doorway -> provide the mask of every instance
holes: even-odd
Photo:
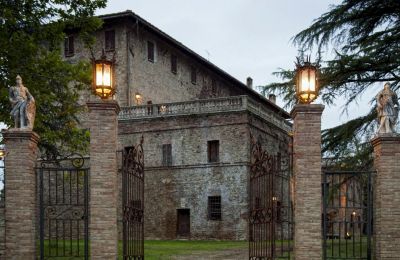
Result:
[[[177,209],[177,237],[189,237],[190,235],[190,209]]]

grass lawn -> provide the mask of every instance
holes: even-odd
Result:
[[[192,253],[211,252],[220,250],[235,249],[248,249],[248,241],[197,241],[175,240],[163,241],[165,240],[146,240],[144,244],[145,255],[145,259],[151,260],[168,259],[172,256],[187,255]],[[64,260],[71,259],[70,255],[78,254],[78,249],[81,256],[83,256],[84,248],[84,241],[68,240],[48,241],[45,241],[45,256],[53,256],[54,259],[60,259]],[[119,242],[119,255],[122,256],[122,241]],[[52,257],[46,257],[46,259],[52,259]],[[54,257],[57,256],[67,256],[65,257]]]
[[[184,255],[199,252],[208,252],[220,250],[233,249],[247,249],[248,245],[248,241],[181,241],[177,240],[169,241],[151,241],[145,241],[144,247],[145,249],[145,259],[153,260],[164,259],[170,259],[171,256]]]
[[[173,256],[196,254],[215,252],[219,250],[225,250],[236,249],[247,250],[249,245],[247,241],[200,241],[178,240],[146,240],[144,244],[145,255],[145,259],[150,260],[158,260],[169,259]],[[366,257],[367,249],[367,240],[364,236],[362,239],[357,241],[347,240],[338,240],[336,239],[327,241],[327,256],[337,259],[346,259],[346,257]],[[45,241],[45,252],[46,256],[60,256],[64,255],[68,257],[46,257],[46,259],[60,259],[64,260],[71,259],[70,255],[75,255],[79,252],[82,257],[84,250],[84,245],[83,241],[69,240],[58,240],[58,244],[55,240],[51,241]],[[276,245],[277,253],[280,254],[279,251],[282,243],[286,249],[289,241],[276,241]],[[122,241],[119,242],[119,255],[122,256]],[[287,248],[281,256],[287,259]],[[290,241],[290,246],[293,246]]]

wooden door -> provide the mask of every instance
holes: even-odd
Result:
[[[188,237],[190,234],[190,209],[177,209],[177,236],[186,237]]]

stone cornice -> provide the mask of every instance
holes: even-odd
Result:
[[[400,144],[400,134],[394,133],[390,134],[379,134],[371,139],[371,142],[374,147],[384,142],[387,143],[396,143]]]
[[[322,114],[323,110],[324,110],[325,106],[321,104],[299,104],[295,105],[290,113],[291,117],[294,118],[298,115],[297,114],[303,113],[306,114]]]
[[[40,139],[39,135],[31,130],[20,128],[9,128],[11,129],[4,130],[1,132],[6,143],[8,139],[9,140],[17,140],[15,139],[24,140],[29,140],[37,144],[38,143]]]
[[[101,100],[97,101],[90,101],[86,103],[89,110],[113,110],[117,115],[120,111],[120,107],[117,101],[113,100]]]

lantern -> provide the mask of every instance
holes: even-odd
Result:
[[[103,99],[107,99],[115,94],[115,89],[113,85],[113,68],[114,62],[107,60],[103,52],[101,59],[97,60],[93,60],[93,93]]]
[[[6,154],[4,147],[0,147],[0,160],[3,160]]]
[[[308,58],[304,63],[300,63],[299,58],[296,64],[296,94],[298,99],[300,103],[309,104],[317,98],[319,89],[318,80],[318,66],[311,63]]]

